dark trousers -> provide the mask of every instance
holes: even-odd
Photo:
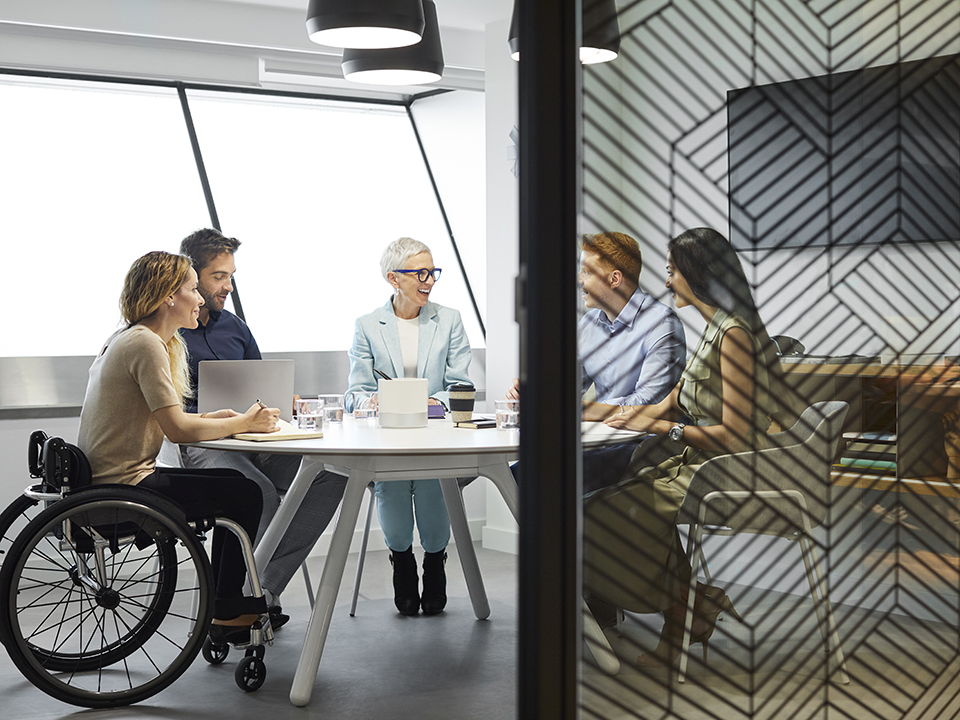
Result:
[[[257,484],[234,470],[196,470],[176,468],[159,468],[139,482],[139,486],[153,490],[171,499],[183,509],[188,521],[217,517],[225,517],[239,524],[253,541],[256,534],[262,510],[262,494]],[[263,599],[243,598],[243,588],[246,572],[240,542],[232,532],[218,527],[214,531],[211,563],[216,589],[215,617],[225,620],[246,613],[262,612],[266,607]]]
[[[634,450],[638,447],[636,443],[621,444],[584,450],[582,458],[583,493],[586,494],[613,484],[622,479],[630,463]],[[518,461],[510,467],[515,480],[520,481],[521,465]]]

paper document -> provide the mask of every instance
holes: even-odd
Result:
[[[584,444],[601,445],[629,442],[638,442],[646,437],[648,433],[616,428],[610,426],[602,422],[582,421],[581,426],[582,441]]]

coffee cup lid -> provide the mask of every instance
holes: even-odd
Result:
[[[461,391],[459,392],[468,391],[472,391],[476,388],[471,384],[462,383],[458,383],[450,386],[449,391]]]

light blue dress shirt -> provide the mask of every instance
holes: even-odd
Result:
[[[578,328],[578,342],[582,368],[583,391],[596,384],[596,401],[609,404],[648,405],[661,401],[676,385],[684,369],[686,351],[684,331],[676,312],[638,289],[633,294],[614,322],[610,322],[603,310],[593,308],[581,318]]]

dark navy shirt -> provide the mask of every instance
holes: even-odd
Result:
[[[180,332],[188,347],[189,357],[190,382],[194,397],[187,399],[185,408],[186,412],[197,412],[196,400],[198,365],[201,360],[224,360],[261,359],[261,354],[257,344],[249,328],[243,320],[227,310],[219,312],[210,311],[206,327],[200,323],[196,329],[182,328]]]

